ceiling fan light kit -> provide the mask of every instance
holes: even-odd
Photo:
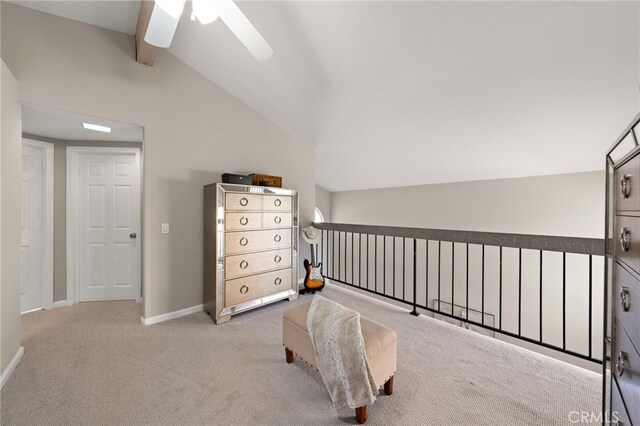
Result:
[[[273,50],[234,2],[233,0],[193,0],[191,20],[197,20],[204,25],[214,22],[219,17],[258,61],[263,61],[267,59],[273,54]],[[165,48],[170,46],[185,5],[186,0],[155,0],[155,6],[152,12],[144,39],[148,43],[154,46]]]

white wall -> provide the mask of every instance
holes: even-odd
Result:
[[[312,221],[315,200],[314,155],[311,149],[164,50],[157,49],[154,68],[134,62],[134,39],[129,36],[2,2],[2,57],[18,80],[20,101],[141,125],[145,128],[144,161],[143,263],[145,318],[202,304],[203,248],[202,186],[219,180],[222,172],[259,172],[283,176],[284,186],[299,189],[301,225]],[[162,222],[171,223],[171,234],[161,235],[160,230]]]
[[[465,182],[331,193],[332,221],[338,223],[354,223],[482,231],[603,238],[604,232],[604,212],[605,178],[604,171],[533,177]],[[603,144],[603,154],[607,148],[606,140]]]
[[[332,222],[346,223],[547,235],[602,238],[604,233],[604,216],[605,176],[604,171],[561,175],[430,185],[396,188],[331,193]],[[582,353],[588,352],[588,257],[583,255],[567,255],[567,348]],[[426,256],[425,243],[419,240],[417,250],[418,300],[432,307],[438,293],[438,282],[441,281],[440,300],[452,301],[451,283],[452,273],[451,261],[452,247],[448,241],[441,244],[441,259],[438,265],[438,243],[429,243],[428,303],[427,299]],[[363,240],[360,264],[365,265],[368,251],[370,267],[359,270],[357,254],[351,259],[351,234],[346,237],[347,258],[340,263],[340,273],[350,281],[353,272],[355,284],[359,282],[360,274],[365,285],[373,286],[377,279],[379,292],[386,281],[387,294],[392,294],[393,272],[393,238],[388,238],[386,244],[386,267],[383,263],[383,239],[378,240],[378,269],[375,269],[375,239]],[[543,256],[543,339],[555,345],[562,345],[562,253],[545,252]],[[539,336],[539,251],[522,250],[522,334],[536,340]],[[503,285],[502,325],[507,331],[518,332],[518,250],[505,248],[503,252]],[[485,312],[495,315],[496,327],[500,321],[499,297],[500,265],[499,248],[485,247]],[[593,353],[600,356],[602,333],[603,261],[601,257],[593,257]],[[481,310],[482,248],[477,245],[469,245],[469,309]],[[455,304],[464,306],[466,302],[466,245],[456,243],[454,279]],[[396,296],[402,295],[402,238],[396,240]],[[412,242],[407,240],[405,250],[407,257],[405,275],[408,285],[405,291],[407,298],[413,298],[411,261],[412,257]],[[360,253],[359,235],[355,234],[354,253]],[[331,269],[332,264],[325,261],[325,268]],[[557,357],[557,352],[546,352]]]
[[[0,286],[0,371],[4,373],[7,367],[20,349],[20,287],[21,243],[21,225],[22,221],[21,212],[21,167],[22,163],[21,148],[21,110],[18,101],[18,88],[16,80],[3,61],[1,71],[1,110],[0,201],[0,232],[1,236],[0,253],[0,273],[1,277]]]

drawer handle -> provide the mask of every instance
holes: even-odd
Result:
[[[283,280],[279,277],[277,277],[274,281],[274,283],[276,286],[281,285],[282,281]]]
[[[243,216],[240,219],[240,224],[244,226],[248,224],[248,218]]]
[[[621,377],[623,375],[627,362],[628,357],[626,352],[620,351],[615,364],[615,371],[617,375],[617,376]]]
[[[276,255],[274,258],[274,262],[278,263],[281,262],[282,258],[280,255]]]
[[[249,290],[249,289],[246,285],[242,285],[244,286],[241,286],[240,291],[241,294],[246,294]]]
[[[248,262],[246,260],[242,260],[240,264],[240,268],[242,269],[246,269],[248,266]]]
[[[625,312],[629,310],[629,302],[630,304],[629,297],[629,291],[627,287],[621,287],[620,292],[620,303],[622,307],[623,311],[625,311]]]
[[[242,206],[247,206],[248,204],[248,199],[244,197],[242,197],[239,202],[240,202],[241,207]]]
[[[279,216],[275,216],[274,218],[274,222],[277,224],[280,224],[282,220],[283,219]]]
[[[626,174],[622,176],[620,184],[621,193],[623,198],[628,198],[628,197],[630,193],[630,179],[631,175],[627,174]]]
[[[244,237],[242,237],[239,242],[241,246],[246,246],[248,243],[248,239]]]
[[[274,237],[274,241],[276,242],[280,242],[282,239],[282,237],[278,234],[277,233]]]
[[[278,198],[274,200],[274,204],[276,207],[280,207],[282,203],[282,201]]]
[[[630,232],[628,228],[624,227],[623,227],[621,231],[620,242],[622,251],[624,252],[628,252],[629,251],[630,239]]]

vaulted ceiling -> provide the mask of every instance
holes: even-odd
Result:
[[[205,26],[190,21],[188,4],[169,51],[316,150],[316,181],[330,190],[342,190],[563,173],[603,169],[605,150],[640,109],[640,2],[508,2],[286,1],[238,2],[243,11],[270,44],[275,54],[266,62],[257,62],[220,20]],[[127,33],[134,33],[139,2],[28,2],[19,4]]]

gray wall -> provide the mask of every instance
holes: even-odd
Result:
[[[163,49],[157,49],[154,68],[135,63],[134,37],[58,17],[2,2],[2,57],[18,80],[20,101],[141,125],[145,128],[144,160],[143,265],[144,317],[150,317],[201,304],[203,296],[202,186],[219,180],[222,172],[259,172],[283,176],[284,186],[299,190],[301,225],[312,221],[315,200],[314,155],[312,150]],[[163,221],[171,223],[171,234],[164,235],[160,232]]]
[[[43,136],[27,134],[23,134],[23,138],[53,143],[54,147],[54,271],[53,284],[54,286],[53,297],[54,302],[59,301],[66,300],[67,269],[66,224],[66,150],[68,146],[119,147],[129,147],[142,148],[142,144],[138,143],[91,141],[67,141],[50,138]]]
[[[464,230],[603,238],[604,232],[604,213],[605,179],[604,171],[520,178],[428,185],[331,193],[332,222],[353,223]]]
[[[321,212],[324,218],[325,222],[331,222],[331,193],[322,187],[318,185],[315,186],[316,202],[316,206]]]
[[[4,371],[20,348],[20,286],[21,242],[21,187],[21,112],[18,100],[18,86],[16,80],[3,61],[1,72],[1,107],[0,198],[0,233],[1,237],[0,258],[0,371]]]

